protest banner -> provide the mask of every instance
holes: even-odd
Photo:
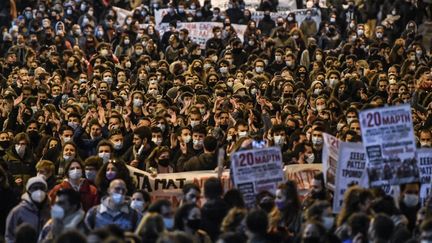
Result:
[[[373,187],[385,185],[395,185],[418,181],[419,173],[416,156],[416,146],[412,121],[410,105],[406,105],[394,106],[371,109],[360,112],[359,116],[360,118],[362,138],[366,154],[367,164],[367,168],[370,184]]]
[[[231,155],[231,166],[233,181],[236,187],[243,195],[245,202],[248,207],[253,207],[255,203],[255,197],[258,192],[266,190],[275,194],[278,184],[284,181],[282,157],[280,147],[270,147],[268,148],[264,148],[239,151]]]
[[[323,169],[323,173],[325,184],[327,188],[334,191],[335,187],[335,180],[337,163],[338,159],[339,147],[339,140],[335,137],[329,134],[325,133],[323,133],[323,144],[322,155]]]
[[[214,171],[199,171],[176,173],[157,174],[155,177],[149,173],[130,166],[128,166],[129,172],[131,176],[135,181],[138,189],[142,189],[150,193],[153,199],[162,199],[162,198],[170,200],[174,205],[178,205],[181,200],[183,186],[187,183],[194,183],[198,185],[203,192],[203,187],[206,180],[211,177],[216,177],[219,175]],[[232,188],[232,184],[229,178],[229,171],[224,171],[220,177],[225,191],[226,191]]]
[[[177,25],[177,29],[179,30],[183,28],[187,29],[189,32],[189,36],[192,40],[194,42],[200,45],[201,49],[204,49],[206,44],[207,40],[213,37],[213,33],[212,31],[213,27],[217,26],[222,27],[222,23],[210,22],[178,22]],[[246,25],[242,25],[232,24],[232,26],[236,32],[239,39],[243,42],[244,33],[246,29]],[[168,30],[169,24],[165,23],[161,23],[158,29],[161,36],[162,36],[164,32]]]
[[[359,143],[341,142],[340,140],[338,148],[339,147],[337,162],[336,177],[335,184],[335,188],[333,198],[333,213],[339,213],[342,207],[343,200],[345,191],[352,185],[358,185],[364,188],[368,188],[368,182],[366,170],[366,160],[363,145]]]
[[[420,181],[421,185],[420,192],[420,197],[421,205],[425,205],[426,201],[430,194],[431,188],[432,165],[432,148],[420,148],[422,149],[417,149],[418,159],[418,166],[420,174]]]
[[[307,15],[307,13],[306,15],[307,9],[299,9],[295,10],[288,10],[284,11],[272,12],[270,13],[270,17],[274,20],[275,20],[279,17],[286,19],[289,13],[293,13],[295,14],[295,18],[299,27],[301,24],[305,19]],[[258,23],[264,16],[264,11],[251,11],[251,18],[257,22]],[[312,14],[312,18],[316,23],[318,28],[321,22],[321,15],[320,11],[317,11],[313,9]]]
[[[121,25],[123,25],[125,20],[127,16],[132,16],[133,12],[134,11],[129,11],[125,9],[114,6],[112,6],[113,10],[115,11],[117,15],[116,24]]]
[[[285,178],[288,180],[292,180],[296,181],[299,196],[302,200],[304,197],[311,188],[311,182],[315,175],[321,173],[323,170],[323,165],[321,164],[294,164],[292,165],[288,165],[284,167]]]

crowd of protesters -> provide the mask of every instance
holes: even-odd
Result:
[[[241,192],[235,189],[224,191],[220,179],[210,177],[201,188],[194,184],[184,184],[182,201],[179,206],[168,200],[152,200],[151,193],[139,189],[127,166],[157,174],[216,169],[218,149],[225,148],[225,167],[230,168],[230,155],[236,151],[251,148],[253,141],[262,141],[267,146],[281,146],[284,165],[322,163],[323,132],[334,135],[343,141],[358,142],[362,140],[358,112],[363,109],[389,105],[410,104],[418,147],[432,147],[432,3],[425,0],[328,0],[325,8],[316,1],[296,1],[299,8],[307,8],[306,17],[299,23],[294,13],[277,15],[278,0],[262,0],[257,9],[245,9],[247,0],[229,0],[226,9],[213,7],[210,0],[161,1],[75,0],[3,0],[0,6],[0,90],[0,232],[6,243],[21,242],[201,242],[235,243],[250,242],[355,242],[432,242],[432,201],[422,205],[419,199],[420,183],[400,184],[400,195],[395,199],[378,188],[368,189],[352,186],[346,191],[341,212],[333,215],[332,192],[326,189],[322,173],[312,179],[312,189],[301,200],[295,181],[287,181],[279,185],[275,194],[263,191],[256,195],[256,207],[246,208]],[[212,30],[213,37],[206,41],[205,48],[192,40],[187,29],[177,29],[178,22],[200,22],[222,22]],[[153,14],[162,7],[168,10],[161,20],[170,27],[161,36]],[[114,6],[133,12],[120,23]],[[243,36],[239,36],[232,24],[243,24],[247,26]],[[263,11],[263,17],[257,21],[252,18],[253,11]],[[319,24],[313,16],[320,16]]]

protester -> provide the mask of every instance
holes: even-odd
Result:
[[[108,189],[107,196],[103,198],[100,205],[95,206],[89,210],[86,216],[85,221],[86,226],[91,230],[103,227],[104,226],[114,224],[118,225],[122,230],[129,231],[133,232],[138,225],[141,216],[138,212],[131,208],[125,198],[127,191],[126,183],[121,179],[116,179],[111,181]]]
[[[56,239],[57,236],[68,230],[77,230],[84,234],[88,231],[87,230],[84,223],[85,212],[81,208],[81,201],[79,192],[78,192],[73,189],[69,188],[59,190],[56,194],[56,198],[54,199],[54,203],[51,209],[51,218],[44,226],[39,236],[39,241],[47,241]]]
[[[86,211],[95,205],[99,204],[99,196],[96,187],[90,184],[87,179],[83,178],[83,163],[76,159],[72,159],[65,167],[66,178],[60,183],[55,186],[48,194],[49,197],[52,204],[54,204],[57,192],[63,189],[72,189],[80,193],[80,201],[82,205],[83,210]]]
[[[5,238],[6,242],[15,242],[15,231],[21,224],[25,222],[31,226],[36,232],[36,233],[41,232],[43,226],[49,218],[49,200],[47,196],[47,185],[45,181],[40,177],[32,177],[27,181],[26,186],[26,192],[22,195],[20,203],[10,211],[8,216],[6,222]]]
[[[0,191],[2,196],[0,226],[7,242],[34,242],[37,237],[62,242],[82,242],[86,234],[89,242],[115,241],[182,242],[207,241],[209,236],[213,242],[400,242],[430,240],[430,233],[429,152],[432,142],[432,61],[431,42],[432,4],[428,1],[278,1],[274,0],[252,1],[237,0],[211,1],[101,1],[85,0],[31,1],[5,0],[0,5],[0,129]],[[286,177],[275,182],[265,174],[269,187],[236,182],[234,153],[262,147],[280,149]],[[391,109],[409,105],[410,120],[403,125],[394,123],[388,131],[399,132],[398,138],[382,137],[382,143],[370,146],[372,130],[381,113],[368,113],[367,119],[361,116],[373,108]],[[326,154],[329,144],[328,135],[336,137],[339,154],[363,142],[366,157],[376,156],[384,159],[382,168],[363,166],[364,157],[352,153],[344,175],[368,172],[368,184],[353,176],[351,181],[341,179],[337,172],[349,159]],[[79,214],[86,209],[85,224],[89,231],[83,231],[71,216]],[[81,209],[73,198],[60,193],[64,188],[80,194]],[[292,176],[292,168],[300,168],[308,176]],[[230,171],[213,178],[222,166]],[[414,137],[402,133],[412,126]],[[378,181],[392,183],[377,188]],[[422,159],[402,157],[410,153]],[[263,161],[247,157],[247,163]],[[403,164],[398,169],[392,162]],[[330,169],[321,165],[328,161]],[[65,231],[74,226],[77,231]],[[136,230],[142,216],[141,227]]]

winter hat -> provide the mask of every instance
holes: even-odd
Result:
[[[26,186],[26,190],[28,191],[31,186],[37,183],[41,183],[42,184],[47,188],[47,184],[43,178],[39,176],[35,176],[37,177],[33,177],[28,180]]]

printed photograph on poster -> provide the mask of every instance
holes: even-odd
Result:
[[[411,115],[411,109],[409,105],[402,105],[398,106],[394,106],[365,110],[359,113],[363,143],[366,153],[367,169],[371,186],[396,185],[418,181],[419,177],[419,171],[417,165],[417,160],[416,145]]]

